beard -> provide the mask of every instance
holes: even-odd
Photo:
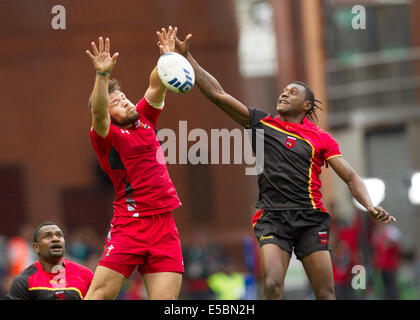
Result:
[[[118,120],[112,119],[112,122],[118,126],[124,127],[133,123],[138,120],[139,116],[138,112],[136,111],[129,113],[127,111],[126,117]]]

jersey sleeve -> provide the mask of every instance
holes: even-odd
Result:
[[[269,116],[269,114],[265,112],[258,109],[254,108],[247,107],[249,111],[249,124],[251,129],[255,128],[255,127],[259,122],[261,120],[268,116]]]
[[[110,149],[112,145],[112,138],[114,127],[111,125],[107,135],[106,137],[102,137],[97,134],[95,130],[91,126],[90,132],[91,142],[93,147],[98,154],[101,155],[107,154],[107,153]]]
[[[157,120],[159,116],[163,109],[164,108],[160,109],[155,108],[149,104],[145,97],[144,96],[138,103],[136,107],[137,111],[143,115],[150,123],[155,130],[157,125]]]
[[[323,157],[325,161],[326,161],[334,157],[340,156],[342,155],[338,144],[335,140],[330,134],[326,133],[325,133],[323,138],[324,144],[324,152]]]
[[[18,275],[13,281],[10,289],[7,295],[7,298],[13,300],[29,300],[30,298],[30,294],[29,294],[27,277],[26,277],[22,275]]]

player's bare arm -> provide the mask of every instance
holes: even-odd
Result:
[[[161,109],[163,108],[164,101],[167,89],[161,81],[157,71],[157,67],[155,67],[151,73],[149,79],[149,86],[145,93],[145,97],[150,105],[156,108]],[[175,42],[177,31],[176,27],[169,26],[168,31],[164,28],[156,32],[159,41],[158,45],[159,45],[160,54],[164,54],[170,52],[175,52]]]
[[[391,216],[387,211],[380,207],[373,205],[365,185],[360,177],[352,167],[348,163],[343,157],[335,157],[327,161],[342,180],[347,184],[350,191],[355,199],[361,204],[365,207],[369,215],[373,218],[384,223],[395,222],[397,221],[395,217]]]
[[[224,90],[218,81],[198,64],[189,52],[189,42],[193,35],[190,34],[185,37],[184,41],[180,41],[176,36],[175,51],[187,58],[194,70],[195,74],[195,82],[201,91],[206,97],[220,108],[236,122],[243,126],[248,127],[249,125],[249,112],[246,106],[236,99],[224,91]],[[165,39],[164,35],[158,36],[159,41],[158,44],[162,43]]]
[[[236,122],[245,127],[249,126],[249,109],[239,101],[224,91],[224,90],[217,80],[197,63],[190,53],[188,53],[187,58],[191,64],[195,72],[195,81],[202,93],[211,101],[215,104]]]
[[[105,137],[108,133],[111,121],[108,110],[109,102],[108,87],[109,75],[116,63],[117,58],[119,54],[115,53],[111,58],[110,51],[110,41],[107,37],[104,44],[103,37],[99,37],[98,43],[99,45],[99,50],[94,41],[91,43],[93,54],[88,50],[86,50],[86,54],[88,55],[92,62],[97,74],[96,76],[94,88],[92,96],[92,107],[91,111],[92,115],[92,126],[96,133],[102,137]]]

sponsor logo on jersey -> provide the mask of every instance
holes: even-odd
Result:
[[[114,246],[111,244],[112,245],[108,246],[106,251],[105,256],[109,256],[110,253],[113,248],[114,250]]]
[[[266,240],[269,239],[274,239],[274,237],[272,236],[261,236],[259,240],[260,241]]]

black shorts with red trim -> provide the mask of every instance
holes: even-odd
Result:
[[[299,261],[313,252],[324,250],[329,250],[329,232],[331,220],[329,214],[320,210],[308,209],[304,210],[260,210],[254,215],[253,222],[254,232],[260,247],[268,243],[275,244],[292,255],[293,250]]]

